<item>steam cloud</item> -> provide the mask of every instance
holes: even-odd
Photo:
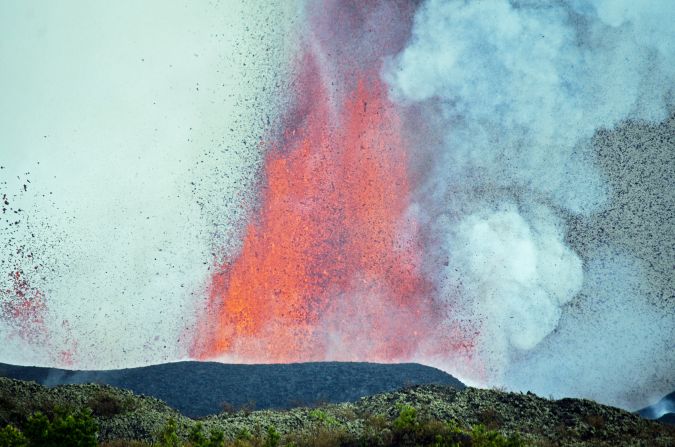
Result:
[[[611,129],[623,122],[662,122],[672,111],[675,74],[675,29],[669,19],[675,16],[675,3],[668,1],[576,1],[572,2],[508,1],[427,1],[418,8],[408,47],[387,62],[383,73],[395,100],[424,115],[425,127],[415,138],[417,155],[428,159],[429,168],[419,188],[416,210],[429,231],[432,251],[427,267],[436,282],[448,309],[448,327],[471,326],[479,333],[476,362],[465,368],[450,365],[462,375],[492,384],[547,393],[589,396],[605,402],[632,407],[647,402],[643,389],[671,391],[674,362],[671,353],[675,322],[667,300],[656,304],[648,299],[652,288],[641,275],[641,261],[611,247],[581,256],[576,247],[588,245],[588,235],[568,231],[565,224],[572,219],[583,221],[597,217],[598,212],[612,205],[613,192],[592,140],[598,129]]]

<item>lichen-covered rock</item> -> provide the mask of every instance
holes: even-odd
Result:
[[[338,442],[341,436],[365,439],[392,439],[392,423],[399,415],[402,408],[414,408],[420,421],[454,422],[457,426],[469,429],[480,424],[507,436],[518,434],[531,445],[610,446],[626,445],[637,446],[675,446],[675,427],[643,419],[635,414],[582,399],[548,400],[535,395],[471,388],[460,390],[447,386],[423,385],[366,397],[354,403],[330,404],[314,408],[298,408],[282,411],[242,411],[211,416],[198,421],[206,433],[214,429],[222,430],[228,440],[248,435],[263,437],[271,427],[289,440],[326,432]],[[0,422],[18,424],[34,411],[50,412],[59,407],[76,409],[84,407],[91,407],[99,423],[99,439],[105,441],[122,439],[152,441],[169,420],[175,420],[179,437],[185,439],[197,421],[184,416],[157,399],[104,385],[66,385],[47,389],[35,383],[0,378]]]

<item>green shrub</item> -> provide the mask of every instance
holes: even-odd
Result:
[[[252,433],[245,427],[244,426],[239,432],[236,437],[237,440],[247,441],[251,441],[254,438]]]
[[[114,440],[104,441],[100,443],[99,447],[156,447],[155,445],[144,441],[119,439]]]
[[[188,439],[193,447],[202,447],[206,444],[207,440],[206,436],[203,432],[203,425],[201,422],[197,422],[191,429],[189,434]]]
[[[265,441],[264,447],[278,447],[280,443],[281,435],[274,426],[270,426],[267,431],[267,437]]]
[[[179,438],[177,434],[177,426],[175,418],[169,418],[164,425],[157,435],[158,441],[161,447],[180,447],[180,442]]]
[[[296,433],[292,434],[285,439],[285,446],[306,447],[323,447],[346,446],[368,446],[377,445],[377,443],[369,442],[365,438],[362,440],[357,439],[354,435],[349,433],[344,428],[329,428],[321,425],[319,428],[309,433]]]
[[[217,429],[211,429],[210,436],[206,443],[203,447],[220,447],[224,446],[225,440],[224,431]]]
[[[399,408],[399,413],[398,417],[394,421],[394,427],[398,430],[402,432],[412,432],[418,427],[419,423],[417,415],[417,411],[414,407],[407,405],[400,405]]]
[[[309,412],[309,417],[325,425],[330,427],[339,425],[339,421],[333,416],[328,414],[324,411],[319,409],[316,409]]]
[[[197,422],[192,428],[188,436],[189,446],[192,447],[221,447],[224,445],[225,441],[224,433],[220,430],[216,429],[212,429],[209,436],[206,436],[203,431],[203,425],[201,422]]]
[[[36,412],[28,418],[24,431],[25,434],[30,441],[32,445],[36,446],[47,445],[46,443],[49,435],[50,422],[47,416],[40,412]]]
[[[433,419],[421,419],[415,408],[408,405],[400,405],[399,414],[393,421],[393,438],[390,445],[398,445],[446,447],[521,447],[525,445],[518,437],[506,437],[496,431],[489,430],[482,424],[474,427],[470,431],[461,429],[455,422],[444,422]]]
[[[27,421],[25,430],[25,434],[30,442],[31,447],[59,447],[63,446],[82,447],[93,447],[97,446],[97,433],[98,427],[89,409],[69,414],[62,410],[57,409],[52,420],[40,412],[34,413]]]
[[[12,425],[10,424],[0,430],[0,447],[28,447],[28,441],[21,431]]]
[[[481,424],[473,427],[470,433],[472,440],[472,446],[479,447],[523,447],[526,445],[518,436],[506,437],[499,433],[499,432],[487,430],[484,425]]]
[[[24,420],[22,413],[26,412],[22,405],[20,405],[15,396],[10,395],[7,390],[0,390],[0,421],[5,424],[10,423],[18,424]]]
[[[104,389],[99,391],[90,398],[87,403],[87,406],[92,409],[93,415],[97,417],[109,418],[128,411],[133,405],[129,402],[124,400],[107,390]]]

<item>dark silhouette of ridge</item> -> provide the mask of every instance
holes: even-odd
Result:
[[[75,371],[51,368],[8,365],[0,363],[0,376],[16,379],[33,381],[49,387],[65,384],[96,383],[110,385],[161,399],[187,416],[195,418],[217,413],[227,408],[284,409],[296,406],[308,406],[325,402],[350,402],[366,396],[398,389],[409,385],[428,384],[446,384],[462,390],[466,386],[452,376],[438,369],[418,364],[389,364],[334,362],[256,365],[248,365],[185,361],[134,368],[102,371]]]
[[[639,410],[637,413],[641,416],[648,419],[654,419],[668,424],[675,425],[675,391],[673,391],[654,404]]]

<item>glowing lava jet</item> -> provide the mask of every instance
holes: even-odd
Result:
[[[191,354],[199,358],[219,357],[249,362],[284,362],[332,359],[386,361],[410,359],[424,335],[432,314],[428,284],[420,273],[421,254],[414,220],[407,217],[409,186],[407,175],[407,154],[401,136],[401,122],[376,73],[361,73],[342,100],[331,99],[318,74],[318,66],[312,56],[306,56],[300,83],[306,102],[301,124],[287,128],[282,142],[271,143],[266,158],[260,208],[247,227],[241,250],[234,261],[218,266],[210,284],[208,310],[198,329]]]

